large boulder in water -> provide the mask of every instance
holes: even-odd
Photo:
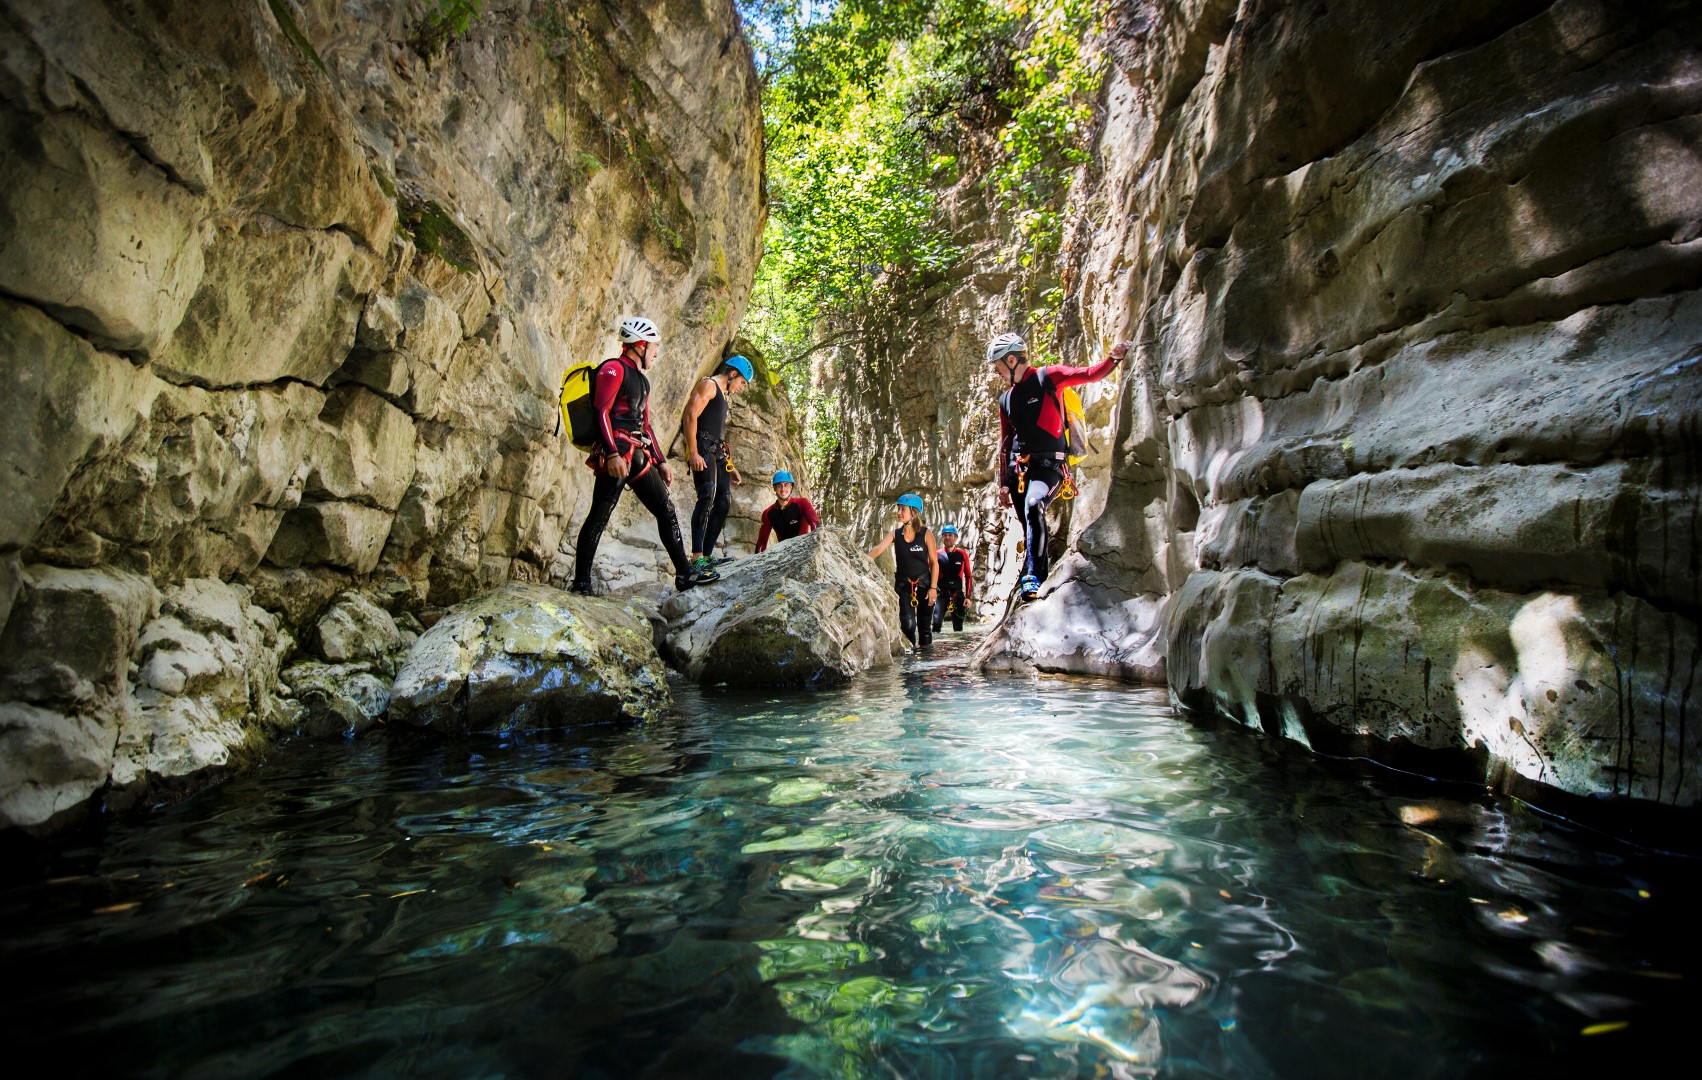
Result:
[[[395,680],[388,716],[393,723],[446,731],[502,732],[608,721],[623,716],[640,720],[654,717],[671,704],[665,670],[656,651],[649,619],[636,604],[576,595],[552,587],[515,582],[454,607],[416,641]]]
[[[660,608],[665,621],[660,648],[673,664],[699,683],[746,685],[833,685],[891,659],[897,636],[897,599],[890,583],[860,549],[829,528],[774,545],[767,552],[724,566],[721,581],[670,597]]]

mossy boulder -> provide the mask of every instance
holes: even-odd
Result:
[[[836,532],[826,529],[774,545],[766,552],[724,567],[722,581],[670,597],[661,608],[665,623],[660,645],[668,660],[699,683],[745,685],[834,685],[890,659],[897,631],[896,593],[865,554]]]
[[[392,724],[452,732],[505,732],[611,721],[619,718],[650,719],[671,705],[665,672],[655,648],[649,618],[635,603],[580,596],[542,585],[512,583],[456,606],[421,636],[407,656],[393,686],[388,718]]]

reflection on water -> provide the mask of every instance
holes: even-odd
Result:
[[[679,714],[665,722],[540,740],[422,745],[402,741],[290,747],[257,774],[110,831],[100,846],[68,853],[46,875],[2,892],[5,1029],[14,1057],[49,1051],[85,1070],[151,1075],[1172,1077],[1499,1076],[1637,1065],[1679,1048],[1699,965],[1687,914],[1697,877],[1692,861],[1649,855],[1460,791],[1298,756],[1241,731],[1203,729],[1171,715],[1161,694],[1086,681],[981,676],[964,670],[958,641],[927,660],[829,694],[682,693]]]

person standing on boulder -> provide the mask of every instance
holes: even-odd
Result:
[[[1022,601],[1036,600],[1049,570],[1047,508],[1063,482],[1067,471],[1066,409],[1059,396],[1065,388],[1103,379],[1128,353],[1128,343],[1118,343],[1101,362],[1087,367],[1048,366],[1040,369],[1028,364],[1024,339],[1015,333],[1004,333],[991,340],[986,352],[987,361],[1008,386],[999,399],[1001,430],[997,466],[1001,480],[1000,502],[1015,509],[1024,528],[1025,564],[1019,587]]]
[[[973,571],[967,550],[958,546],[958,530],[954,524],[946,524],[939,529],[940,545],[936,557],[940,565],[938,577],[939,592],[933,613],[932,629],[935,634],[940,632],[947,613],[951,613],[954,631],[962,631],[972,592]]]
[[[597,427],[597,445],[585,463],[596,475],[591,504],[577,541],[573,590],[588,595],[592,592],[591,571],[599,542],[624,489],[630,487],[657,522],[659,537],[676,570],[675,585],[679,591],[718,579],[716,573],[694,570],[686,556],[677,518],[667,491],[673,476],[655,438],[648,412],[649,381],[645,376],[660,338],[655,323],[643,317],[628,317],[619,324],[621,354],[600,364],[592,376],[592,407]]]
[[[774,473],[773,484],[776,500],[762,514],[755,552],[760,554],[766,550],[771,533],[780,541],[806,534],[819,527],[819,517],[813,505],[805,498],[792,496],[795,481],[789,471],[781,470]]]
[[[714,374],[701,380],[685,404],[681,424],[697,497],[691,521],[693,571],[708,572],[714,564],[713,551],[730,509],[730,485],[743,482],[731,461],[726,437],[730,398],[748,386],[753,376],[753,367],[745,357],[737,355],[725,359]]]
[[[903,494],[896,503],[899,526],[868,553],[874,560],[890,547],[894,549],[896,564],[895,586],[899,599],[901,631],[917,649],[931,645],[932,609],[937,599],[940,565],[936,557],[937,548],[934,536],[924,524],[922,499],[917,494]],[[919,614],[926,605],[926,613]]]

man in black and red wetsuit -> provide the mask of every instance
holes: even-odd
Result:
[[[941,545],[936,556],[940,564],[939,577],[939,591],[933,614],[933,631],[939,633],[948,610],[951,614],[954,631],[962,631],[972,591],[973,571],[967,550],[958,546],[959,538],[958,530],[954,524],[945,524],[939,531]]]
[[[593,374],[592,403],[597,425],[597,446],[586,462],[596,475],[591,505],[578,537],[572,589],[588,595],[592,590],[591,571],[599,542],[623,490],[630,487],[657,522],[659,536],[676,570],[675,585],[681,590],[719,578],[715,572],[694,572],[687,558],[674,508],[667,491],[673,477],[664,456],[659,453],[648,413],[649,383],[645,375],[660,337],[654,324],[646,318],[630,317],[620,323],[621,354],[602,363]]]
[[[790,471],[780,470],[774,474],[773,481],[776,501],[763,512],[755,550],[759,554],[766,550],[771,533],[779,540],[787,540],[810,532],[819,526],[819,518],[813,505],[806,499],[792,496],[794,480]]]
[[[1001,431],[998,461],[1002,504],[1014,507],[1023,524],[1025,539],[1025,565],[1019,588],[1023,601],[1036,599],[1049,570],[1047,507],[1061,484],[1067,464],[1068,446],[1065,437],[1066,411],[1059,395],[1064,388],[1099,380],[1109,374],[1128,353],[1128,343],[1118,343],[1100,363],[1086,367],[1049,366],[1037,369],[1028,364],[1024,339],[1012,332],[996,336],[987,348],[987,360],[1009,386],[999,398]]]

